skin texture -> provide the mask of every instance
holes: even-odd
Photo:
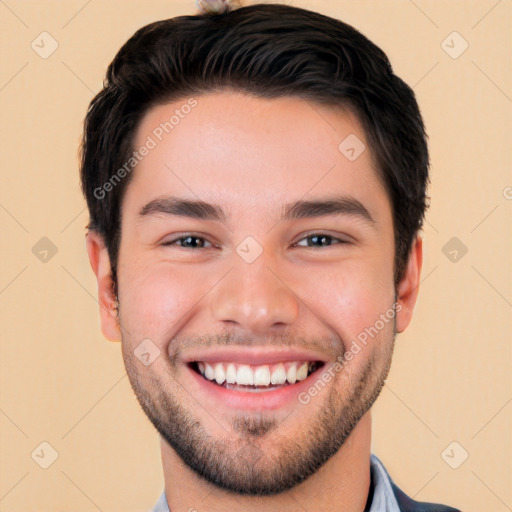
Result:
[[[122,224],[118,268],[119,318],[116,318],[108,253],[100,236],[92,232],[87,235],[87,248],[92,268],[97,276],[102,330],[108,339],[122,342],[122,352],[130,382],[144,410],[161,435],[162,457],[167,498],[171,510],[226,510],[229,505],[241,510],[293,511],[301,506],[315,510],[363,511],[368,497],[371,430],[370,408],[380,392],[390,368],[396,331],[401,333],[409,324],[417,295],[422,258],[421,240],[414,240],[405,275],[396,290],[393,281],[394,241],[391,204],[374,166],[360,123],[348,110],[323,107],[297,98],[263,99],[229,91],[196,96],[197,105],[137,166],[122,203]],[[294,400],[274,410],[250,411],[233,408],[206,396],[184,362],[190,356],[218,347],[277,350],[284,347],[313,350],[326,362],[323,371],[343,360],[343,365],[326,386],[305,405]],[[283,205],[299,200],[327,199],[335,194],[353,198],[364,206],[374,221],[350,213],[289,220],[281,220]],[[226,217],[223,221],[195,219],[159,213],[141,216],[138,211],[151,201],[166,194],[221,206]],[[153,107],[141,121],[133,146],[141,147],[154,130],[187,100]],[[395,319],[385,322],[352,359],[342,360],[352,341],[395,306]],[[366,144],[366,150],[354,161],[349,161],[337,147],[351,133]],[[161,353],[150,366],[143,365],[133,353],[143,339],[149,339]],[[263,252],[250,264],[235,250],[248,235],[257,241]],[[161,245],[187,235],[199,237],[193,250],[189,239],[166,246]],[[328,242],[308,239],[314,233],[332,236]]]

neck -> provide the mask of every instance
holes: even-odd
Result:
[[[161,438],[162,460],[167,501],[171,512],[199,511],[218,512],[232,508],[240,512],[254,512],[264,510],[268,512],[294,512],[299,509],[333,512],[342,510],[346,512],[363,512],[367,501],[370,483],[371,416],[369,410],[361,419],[338,452],[311,477],[292,489],[275,496],[255,497],[234,494],[216,487],[201,478],[184,464],[172,448]]]

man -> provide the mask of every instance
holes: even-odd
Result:
[[[377,457],[371,453],[371,408],[383,386],[390,367],[395,335],[408,327],[417,296],[423,248],[418,233],[425,213],[429,160],[423,122],[412,90],[394,74],[385,54],[355,29],[337,20],[313,12],[284,5],[264,4],[165,20],[143,27],[123,46],[108,69],[105,87],[93,100],[85,121],[81,177],[90,215],[87,249],[97,279],[102,329],[108,339],[122,341],[123,359],[133,388],[142,408],[160,434],[165,487],[154,511],[192,511],[455,511],[450,507],[415,502],[398,489]]]

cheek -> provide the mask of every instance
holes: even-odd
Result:
[[[294,287],[302,290],[302,296],[306,305],[346,343],[357,337],[362,332],[376,323],[381,314],[385,314],[393,304],[394,292],[392,266],[384,259],[372,261],[364,258],[358,258],[323,267],[318,267],[307,272],[296,274]]]
[[[149,338],[162,348],[169,339],[187,320],[199,298],[203,295],[204,281],[197,273],[162,265],[153,261],[152,265],[144,266],[128,265],[123,269],[119,268],[119,287],[120,319],[129,334],[131,340]]]

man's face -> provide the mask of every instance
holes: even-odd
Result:
[[[118,267],[118,295],[123,357],[133,389],[150,420],[187,465],[215,485],[241,493],[274,494],[290,488],[310,476],[337,451],[379,394],[391,364],[396,320],[391,318],[396,294],[393,279],[394,243],[391,203],[373,165],[364,133],[354,115],[292,98],[267,100],[228,92],[196,96],[197,105],[158,141],[154,131],[185,104],[186,100],[152,108],[142,120],[133,145],[139,149],[151,138],[158,143],[137,166],[122,203],[122,225]],[[354,134],[367,148],[354,160],[352,150],[339,151],[340,143]],[[180,205],[180,201],[206,202],[215,208]],[[112,328],[112,316],[104,315],[104,331]],[[353,357],[344,357],[351,348]]]

